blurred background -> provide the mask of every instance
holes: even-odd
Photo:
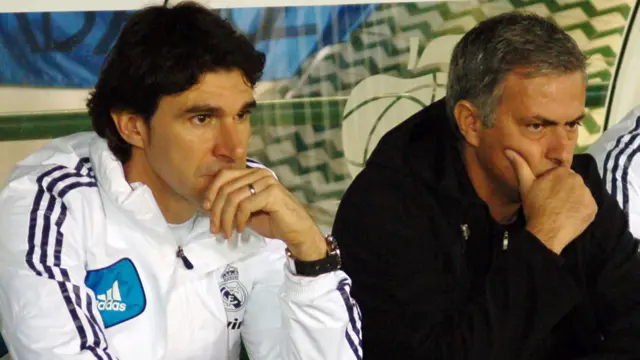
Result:
[[[337,4],[342,1],[304,0],[288,1],[270,0],[218,1],[199,1],[218,10],[247,35],[267,57],[265,73],[256,90],[259,107],[252,117],[253,133],[250,143],[250,156],[263,162],[277,173],[283,183],[302,201],[325,230],[330,229],[337,205],[344,191],[359,170],[382,134],[421,108],[444,95],[450,53],[461,35],[483,19],[513,9],[532,11],[552,20],[570,33],[589,57],[587,117],[580,131],[579,153],[595,141],[604,129],[617,121],[636,104],[640,104],[640,78],[632,67],[632,59],[640,60],[640,26],[634,25],[639,6],[635,0],[606,0],[384,1],[375,3],[353,0],[351,5]],[[4,0],[0,4],[0,183],[4,182],[15,163],[51,138],[91,129],[84,105],[88,92],[95,82],[104,58],[131,11],[149,4],[164,4],[159,0],[88,1],[84,0],[30,1]]]
[[[532,0],[382,1],[350,0],[351,6],[334,0],[205,0],[200,2],[217,9],[247,35],[256,46],[268,56],[263,80],[255,88],[259,106],[252,118],[253,134],[250,143],[250,156],[261,161],[276,172],[281,180],[307,207],[325,231],[329,231],[340,198],[383,134],[421,108],[444,95],[450,54],[461,35],[483,19],[513,9],[527,10],[551,19],[570,34],[589,57],[587,115],[576,152],[583,152],[607,128],[619,120],[634,106],[640,104],[640,81],[635,64],[640,63],[640,26],[637,21],[639,4],[634,0]],[[144,0],[2,0],[0,4],[0,185],[4,182],[15,163],[52,138],[91,129],[84,103],[97,78],[102,62],[127,18],[136,9],[151,4],[174,3],[178,1]],[[0,338],[0,357],[7,352]]]

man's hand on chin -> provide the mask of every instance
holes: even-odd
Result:
[[[327,245],[321,232],[311,217],[295,197],[266,169],[226,169],[219,172],[205,194],[203,208],[211,213],[211,233],[217,233],[222,232],[226,238],[230,237],[234,229],[241,233],[247,225],[257,233],[265,237],[279,239],[285,242],[294,257],[303,261],[311,261],[320,259],[325,257],[327,253]]]

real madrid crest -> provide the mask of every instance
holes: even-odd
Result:
[[[248,296],[248,291],[239,280],[239,273],[237,268],[228,264],[221,276],[223,281],[220,285],[220,289],[224,306],[227,312],[228,311],[236,312],[241,310],[245,307]]]

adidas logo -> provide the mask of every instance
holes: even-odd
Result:
[[[111,289],[107,290],[106,294],[101,294],[97,296],[98,302],[98,309],[101,311],[116,311],[121,312],[126,311],[126,304],[122,302],[118,281],[116,280],[113,284]]]

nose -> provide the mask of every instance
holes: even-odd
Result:
[[[549,138],[549,141],[547,151],[547,158],[553,162],[558,166],[570,166],[572,161],[574,149],[577,138],[577,136],[558,126],[559,127],[552,129],[554,130]]]
[[[218,139],[216,139],[217,146],[214,150],[216,156],[223,156],[228,157],[234,160],[238,160],[242,158],[246,151],[243,146],[242,136],[237,122],[232,119],[225,119],[219,123],[217,134]]]

